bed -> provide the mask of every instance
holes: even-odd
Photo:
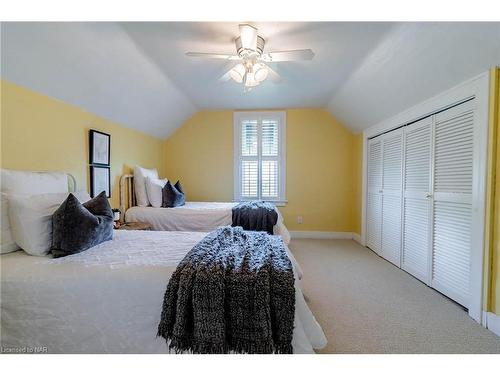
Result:
[[[161,312],[162,298],[170,276],[178,263],[192,247],[207,234],[202,232],[116,231],[114,239],[78,254],[56,259],[30,256],[21,251],[1,255],[1,345],[4,351],[17,348],[52,353],[167,353],[168,349],[164,340],[155,336]],[[292,342],[294,353],[313,353],[315,348],[326,346],[326,339],[321,328],[310,311],[301,292],[299,278],[302,273],[292,254],[287,250],[294,266],[295,288],[295,312],[293,338]]]
[[[232,221],[232,208],[238,203],[234,202],[188,202],[183,206],[172,208],[141,207],[135,205],[134,189],[133,184],[133,175],[122,175],[120,182],[120,210],[124,215],[125,222],[147,222],[152,226],[153,230],[162,231],[180,231],[207,232],[226,225],[231,225]],[[283,222],[283,217],[277,208],[278,221],[274,228],[274,234],[281,236],[287,245],[290,241],[290,234]]]

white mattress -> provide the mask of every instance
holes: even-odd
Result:
[[[164,339],[156,338],[156,331],[160,318],[163,296],[170,276],[178,263],[193,246],[202,239],[205,233],[198,233],[150,231],[116,231],[114,239],[79,254],[57,259],[43,258],[30,256],[21,251],[1,255],[1,345],[4,349],[15,348],[45,348],[50,353],[168,353]],[[296,304],[293,343],[294,353],[312,353],[314,348],[320,348],[326,345],[326,338],[304,300],[298,281],[298,269],[294,269],[295,276]],[[291,255],[292,263],[297,264]]]
[[[232,221],[232,208],[238,203],[234,202],[187,202],[184,206],[171,208],[140,207],[136,206],[132,207],[126,211],[125,216],[126,222],[142,221],[150,223],[154,230],[175,231],[208,232],[225,225],[231,225]],[[281,235],[286,245],[290,243],[290,235],[284,224],[282,216],[278,209],[276,209],[279,215],[277,223],[274,228],[274,234]]]

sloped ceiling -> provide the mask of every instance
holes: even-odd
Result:
[[[196,107],[151,58],[143,53],[120,25],[113,23],[5,23],[2,26],[2,78],[63,101],[80,107],[88,111],[154,136],[164,138],[196,111]]]
[[[165,138],[199,109],[257,109],[303,107],[324,107],[354,132],[362,130],[421,101],[480,73],[500,63],[500,23],[340,23],[253,23],[266,40],[266,51],[291,49],[312,48],[316,55],[312,61],[274,64],[273,68],[284,78],[280,84],[267,82],[245,94],[241,86],[233,82],[219,82],[218,78],[232,65],[220,60],[202,60],[185,57],[186,51],[234,53],[234,38],[238,32],[238,23],[138,22],[134,23],[2,23],[1,77],[10,81],[66,102],[156,137]]]
[[[412,106],[483,72],[496,65],[500,65],[500,23],[402,23],[395,26],[363,60],[357,68],[344,83],[333,94],[328,106],[329,111],[351,129],[355,131],[361,131]]]

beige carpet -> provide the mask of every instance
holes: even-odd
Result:
[[[350,240],[316,240],[296,239],[289,246],[304,270],[303,290],[309,305],[328,338],[328,346],[318,352],[325,353],[500,353],[500,338],[473,321],[462,307],[447,298],[365,248]]]

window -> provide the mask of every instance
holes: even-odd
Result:
[[[286,158],[285,149],[286,126],[285,112],[234,112],[234,133],[235,175],[234,188],[236,201],[257,199],[281,203],[285,203],[285,162]]]

